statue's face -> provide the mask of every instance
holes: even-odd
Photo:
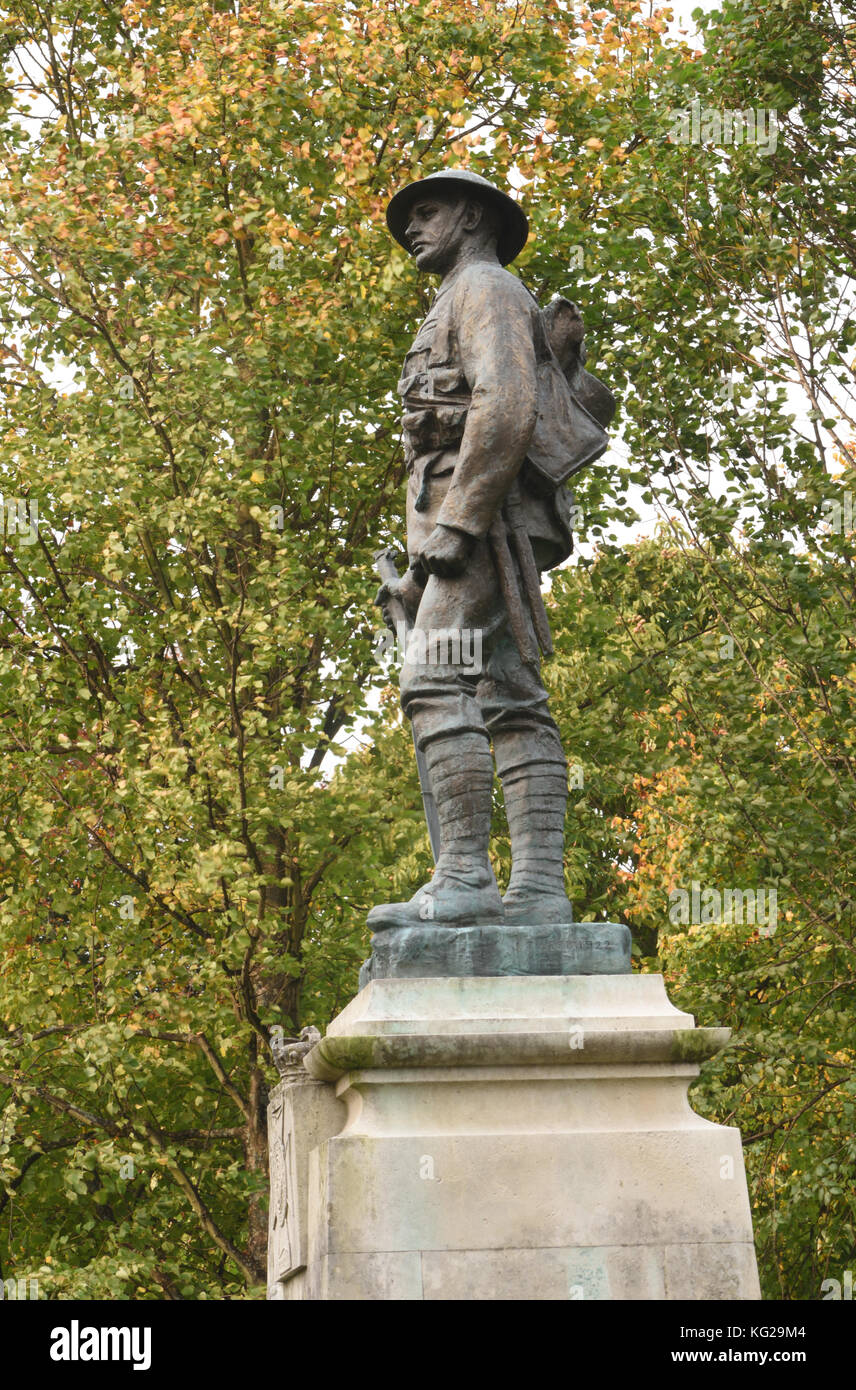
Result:
[[[461,198],[423,195],[412,206],[405,235],[419,271],[431,273],[443,273],[453,266],[480,219],[480,208],[469,199]]]

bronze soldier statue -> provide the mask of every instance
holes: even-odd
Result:
[[[441,285],[404,363],[400,384],[407,469],[407,573],[383,586],[378,602],[403,604],[413,626],[401,677],[401,699],[437,805],[441,841],[433,878],[408,902],[374,907],[367,920],[374,931],[420,925],[458,927],[508,923],[536,926],[574,920],[564,884],[563,853],[567,782],[566,760],[541,679],[539,650],[552,651],[538,577],[571,553],[571,498],[565,480],[603,452],[614,403],[607,389],[585,371],[581,321],[575,305],[559,299],[544,314],[520,279],[505,269],[525,245],[529,225],[519,205],[499,188],[472,172],[449,170],[413,183],[394,195],[387,210],[388,227],[422,272],[440,275]],[[504,899],[500,895],[488,855],[494,759],[502,783],[512,849],[512,874]],[[481,670],[460,660],[464,635],[478,635],[482,659]],[[430,636],[453,633],[444,650]]]

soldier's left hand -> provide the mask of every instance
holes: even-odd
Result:
[[[462,531],[439,524],[434,529],[422,549],[419,558],[423,566],[429,573],[446,578],[456,577],[463,573],[474,544],[474,538]]]
[[[390,600],[399,600],[403,605],[407,614],[411,621],[415,619],[428,575],[420,575],[411,567],[400,577],[383,583],[375,597],[374,603],[380,607],[387,626],[394,629],[395,626],[389,606]]]

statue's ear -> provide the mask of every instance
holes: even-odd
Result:
[[[485,219],[485,208],[481,200],[475,199],[468,199],[464,213],[462,226],[467,230],[473,231],[483,223]]]

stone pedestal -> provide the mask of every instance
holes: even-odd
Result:
[[[704,1121],[689,1106],[686,1089],[702,1062],[727,1042],[728,1030],[701,1028],[668,1002],[661,976],[618,975],[376,980],[361,991],[305,1059],[308,1072],[345,1103],[347,1117],[339,1133],[321,1140],[309,1154],[306,1269],[298,1280],[280,1277],[283,1297],[328,1300],[752,1299],[760,1297],[739,1131]]]
[[[325,1140],[340,1132],[346,1120],[345,1106],[337,1099],[333,1086],[312,1079],[301,1063],[285,1067],[284,1080],[271,1092],[268,1109],[268,1134],[271,1192],[268,1233],[268,1299],[305,1298],[306,1269],[308,1254],[308,1183],[310,1154]]]

